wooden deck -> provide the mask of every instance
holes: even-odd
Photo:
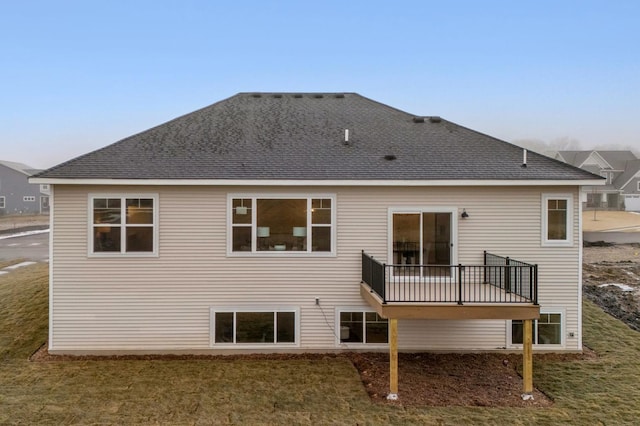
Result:
[[[538,319],[540,315],[540,307],[520,296],[508,292],[489,284],[482,284],[464,285],[463,290],[463,300],[478,300],[478,295],[486,294],[491,296],[490,302],[476,302],[459,304],[456,297],[448,301],[442,301],[442,291],[451,289],[437,288],[428,283],[421,285],[419,289],[409,287],[405,284],[386,282],[387,298],[386,304],[367,283],[361,283],[360,290],[362,296],[373,309],[384,318],[407,319],[508,319],[516,320]],[[447,285],[456,287],[453,283]]]

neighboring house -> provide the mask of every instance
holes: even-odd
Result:
[[[0,215],[32,214],[49,213],[49,188],[48,184],[35,184],[27,182],[29,177],[41,171],[20,163],[0,160]]]
[[[242,93],[42,172],[32,182],[51,185],[53,195],[49,351],[55,354],[293,352],[353,350],[390,350],[392,362],[391,395],[397,394],[397,350],[484,351],[525,349],[525,392],[530,392],[531,348],[573,352],[582,350],[580,186],[600,184],[601,177],[436,117],[415,116],[353,93]]]
[[[554,158],[599,175],[603,176],[606,180],[606,185],[597,187],[587,186],[583,187],[581,197],[584,209],[605,209],[635,211],[640,211],[640,161],[632,151],[617,151],[591,150],[589,151],[559,151],[555,154]]]

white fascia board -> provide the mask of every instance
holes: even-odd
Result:
[[[49,178],[31,178],[29,182],[41,184],[84,185],[115,185],[122,186],[127,185],[144,186],[390,186],[413,187],[420,186],[435,187],[450,186],[454,187],[463,186],[566,186],[605,185],[605,179],[563,180],[423,180],[284,180],[212,179],[71,179]]]

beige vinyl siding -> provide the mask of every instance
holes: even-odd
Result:
[[[458,220],[458,261],[463,264],[481,264],[483,250],[540,265],[540,303],[565,307],[567,331],[578,332],[578,187],[402,188],[345,187],[298,188],[178,187],[96,187],[55,185],[55,195],[52,278],[53,282],[52,331],[51,351],[63,352],[154,351],[158,352],[215,350],[210,341],[210,308],[295,307],[300,309],[300,340],[298,350],[336,350],[335,308],[366,306],[359,293],[361,249],[383,260],[388,260],[389,208],[406,206],[423,207],[436,206],[466,209],[470,217]],[[324,257],[284,255],[280,257],[252,256],[227,256],[227,197],[229,193],[314,195],[320,193],[336,195],[336,256]],[[158,257],[88,257],[88,198],[88,194],[158,193]],[[506,345],[506,321],[404,321],[399,322],[401,349],[474,350],[500,348]],[[541,247],[541,193],[572,193],[574,205],[574,245],[570,247]],[[567,338],[567,349],[577,349],[577,338]],[[315,297],[320,297],[320,306],[315,305]]]

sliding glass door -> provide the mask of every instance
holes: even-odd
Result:
[[[394,265],[429,265],[434,266],[443,265],[451,265],[453,258],[453,232],[454,228],[452,212],[419,211],[421,212],[393,212],[392,217],[392,246],[393,256],[392,261]],[[425,268],[413,267],[407,269],[404,273],[409,272],[413,275],[446,275],[450,273],[449,268]]]

